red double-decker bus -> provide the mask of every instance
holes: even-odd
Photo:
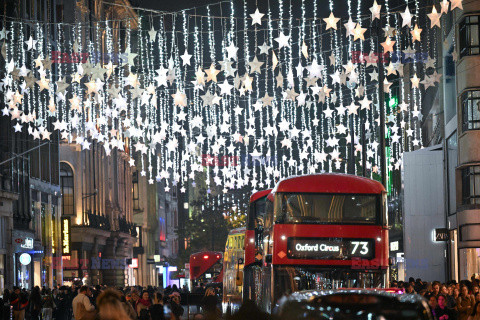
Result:
[[[197,287],[202,283],[206,284],[216,282],[221,283],[223,280],[223,253],[215,251],[205,251],[192,254],[189,259],[190,269],[190,274],[191,288]]]
[[[342,174],[316,174],[290,178],[280,181],[266,198],[265,215],[255,214],[255,239],[256,249],[262,255],[256,255],[257,265],[254,260],[250,281],[247,271],[244,277],[244,298],[253,299],[264,310],[270,312],[281,296],[297,291],[310,289],[361,288],[384,287],[387,281],[388,259],[388,234],[386,210],[386,195],[384,186],[376,181],[361,177]],[[251,239],[247,236],[246,241],[252,243]]]

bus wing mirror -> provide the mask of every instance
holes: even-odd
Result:
[[[237,287],[238,285],[239,287],[243,285],[243,272],[242,270],[238,270],[236,276],[236,280],[235,282]]]
[[[268,254],[266,255],[265,256],[265,263],[272,263],[272,254]]]

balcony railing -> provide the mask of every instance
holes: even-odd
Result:
[[[111,230],[111,227],[110,222],[108,218],[104,216],[95,214],[91,212],[87,212],[88,219],[89,223],[88,226],[94,228],[109,231]]]

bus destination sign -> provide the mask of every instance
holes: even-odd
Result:
[[[359,258],[370,259],[374,258],[374,243],[373,239],[327,238],[306,238],[290,237],[287,242],[287,256],[291,259],[311,259],[334,260],[349,260],[353,258]]]

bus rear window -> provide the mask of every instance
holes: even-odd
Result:
[[[319,194],[303,193],[299,194],[293,193],[277,193],[275,199],[275,221],[279,223],[324,223],[367,224],[374,224],[378,223],[378,207],[379,195],[337,194]]]

